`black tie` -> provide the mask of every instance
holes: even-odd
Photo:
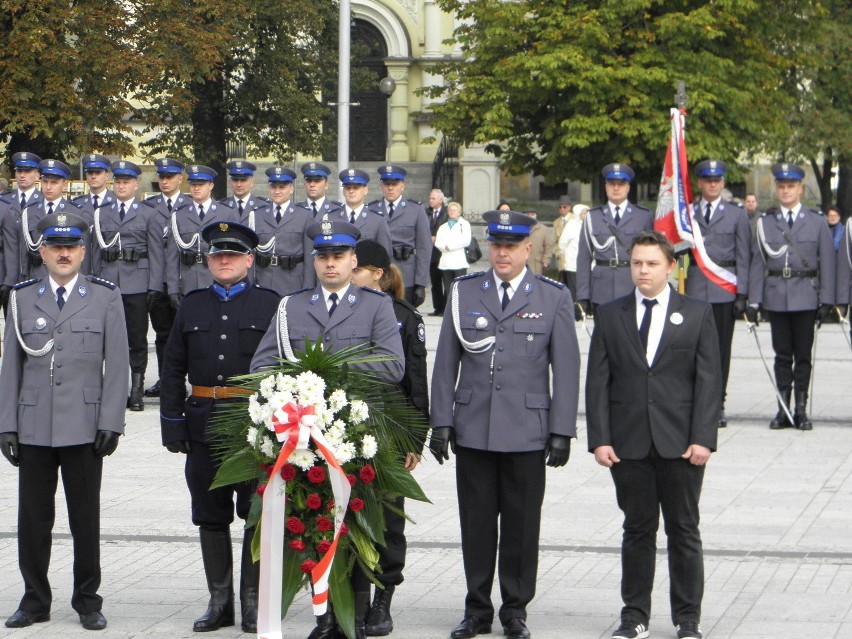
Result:
[[[170,198],[166,198],[168,212],[171,213],[173,209],[173,207],[172,202]]]
[[[25,207],[26,203],[26,197],[22,192],[20,199],[20,205],[21,211],[23,211]]]
[[[648,339],[652,316],[652,307],[657,304],[657,299],[643,299],[642,303],[646,308],[639,329],[639,336],[644,350],[647,351]]]
[[[510,300],[509,293],[509,289],[511,285],[509,282],[502,282],[501,287],[503,288],[503,292],[501,302],[501,309],[505,310]]]
[[[204,221],[203,220],[205,216],[203,205],[198,205],[198,216],[200,221]]]
[[[238,200],[238,212],[241,217],[243,214],[244,209],[242,200]]]
[[[708,202],[706,206],[705,218],[705,222],[709,225],[711,218],[712,208],[712,204]]]
[[[98,209],[99,207],[98,198],[98,194],[97,196],[96,194],[92,196],[93,207],[94,209]]]
[[[787,223],[789,228],[792,228],[794,220],[793,219],[793,214],[792,210],[789,210],[787,214]]]
[[[52,202],[48,202],[48,208],[47,213],[48,215],[52,215],[53,213],[53,204]]]
[[[65,287],[59,286],[56,291],[57,297],[57,303],[60,310],[64,307],[65,302],[64,295],[66,291]]]
[[[119,212],[120,220],[123,221],[126,215],[125,204],[122,202],[120,205],[120,210]]]
[[[350,212],[350,222],[351,224],[355,224],[356,216],[355,212],[356,211],[352,210]]]
[[[276,205],[276,212],[275,216],[277,224],[278,223],[280,223],[282,215],[281,212],[281,205]]]
[[[331,317],[337,307],[338,297],[337,293],[332,293],[328,296],[331,303],[329,310],[329,317]]]
[[[620,221],[620,210],[619,206],[615,206],[614,209],[614,216],[615,226],[619,225]]]
[[[313,216],[316,217],[317,215],[317,207],[315,202],[311,202],[311,206],[313,211]]]
[[[394,212],[394,205],[393,203],[389,203],[388,210],[388,219],[391,220]]]

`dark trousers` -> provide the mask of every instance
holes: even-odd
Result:
[[[167,295],[163,294],[158,299],[149,312],[151,324],[155,332],[155,347],[158,365],[158,374],[162,371],[163,354],[174,320],[176,312],[171,306]]]
[[[390,509],[384,508],[385,526],[385,546],[377,545],[379,553],[379,562],[382,572],[376,575],[379,581],[386,586],[390,585],[397,586],[404,581],[403,573],[407,548],[407,540],[405,534],[406,518]],[[400,511],[404,510],[404,498],[399,497],[394,500],[394,506]]]
[[[526,607],[535,595],[537,572],[541,508],[545,489],[545,451],[517,453],[498,453],[456,446],[457,461],[456,468],[463,560],[467,586],[465,616],[474,616],[490,622],[494,614],[491,593],[497,559],[499,554],[499,578],[502,603],[498,616],[503,624],[513,618],[526,619]],[[499,523],[499,549],[498,544],[498,519]]]
[[[577,292],[577,278],[576,271],[560,271],[560,279],[562,282],[568,289],[571,294],[571,298],[573,302],[577,302],[576,290]]]
[[[148,319],[146,301],[147,293],[129,294],[122,295],[128,339],[130,367],[133,373],[145,373],[147,366],[147,353],[148,345],[147,341]]]
[[[449,294],[452,288],[452,283],[455,278],[465,275],[467,273],[467,269],[457,269],[453,270],[442,270],[444,290]]]
[[[447,290],[444,284],[443,272],[438,267],[438,261],[435,260],[430,263],[430,276],[432,304],[435,312],[443,312],[445,307]]]
[[[699,502],[705,466],[696,466],[681,458],[663,459],[652,449],[651,455],[641,460],[625,460],[613,465],[611,471],[615,486],[618,506],[624,513],[622,552],[622,579],[621,592],[624,605],[621,615],[622,620],[648,624],[651,613],[651,598],[656,564],[656,539],[661,509],[667,541],[670,588],[671,619],[675,625],[687,621],[700,621],[704,584],[703,552],[699,529]]]
[[[775,352],[774,373],[779,391],[790,390],[794,384],[796,392],[808,392],[812,367],[811,356],[814,338],[815,324],[815,310],[794,312],[780,312],[768,311],[771,330],[772,345]]]
[[[723,387],[722,406],[724,409],[724,404],[730,367],[731,349],[735,322],[733,314],[733,302],[727,303],[717,303],[711,304],[718,336],[720,350],[723,380]]]
[[[18,608],[35,613],[50,612],[52,596],[48,575],[51,554],[52,532],[55,519],[55,498],[59,468],[61,471],[74,550],[72,608],[82,614],[101,610],[103,600],[97,593],[101,580],[99,545],[100,494],[103,460],[95,454],[91,444],[54,448],[38,446],[20,445],[18,531],[19,564],[26,590]]]
[[[186,456],[185,475],[191,498],[191,518],[193,524],[207,530],[218,531],[227,530],[234,519],[234,497],[236,494],[236,513],[242,519],[246,519],[249,513],[252,496],[257,486],[255,482],[251,482],[210,489],[219,467],[210,446],[201,442],[192,441],[190,453]]]

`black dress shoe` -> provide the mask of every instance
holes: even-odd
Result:
[[[726,428],[728,424],[728,422],[724,409],[722,409],[719,416],[718,425],[719,428]]]
[[[27,627],[35,623],[46,622],[50,620],[50,613],[37,613],[19,609],[5,621],[5,626],[9,628],[20,628]]]
[[[469,639],[475,637],[479,634],[491,634],[491,622],[487,622],[474,616],[469,616],[464,618],[460,624],[452,630],[450,635],[452,639]]]
[[[144,390],[144,397],[160,397],[160,381],[158,380],[154,385]]]
[[[518,618],[512,618],[503,627],[504,634],[511,639],[529,639],[531,635],[525,623],[525,620]]]
[[[88,630],[102,630],[106,628],[107,621],[100,611],[93,611],[95,612],[83,613],[79,615],[81,625]]]

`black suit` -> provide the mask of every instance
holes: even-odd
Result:
[[[586,390],[586,406],[590,452],[601,446],[612,446],[620,461],[611,467],[619,507],[625,512],[622,552],[622,620],[648,625],[656,557],[656,534],[662,509],[668,541],[672,622],[699,621],[703,591],[703,555],[698,523],[698,507],[704,468],[680,457],[694,443],[715,451],[722,382],[718,341],[711,305],[671,292],[660,341],[652,365],[648,365],[639,335],[634,293],[598,307],[589,357]]]
[[[445,307],[447,290],[445,290],[443,280],[443,273],[438,267],[441,256],[441,251],[434,246],[434,239],[437,233],[438,228],[448,220],[448,216],[446,206],[442,206],[436,211],[431,208],[425,209],[430,221],[430,233],[433,240],[433,244],[430,263],[430,273],[431,291],[433,307],[436,312],[443,312]]]

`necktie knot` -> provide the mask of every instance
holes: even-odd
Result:
[[[200,221],[203,221],[205,214],[203,205],[198,205],[198,216]]]
[[[92,196],[93,208],[95,209],[99,208],[99,196],[95,194]]]
[[[356,216],[356,214],[354,210],[350,210],[350,218],[349,220],[351,224],[355,224]]]
[[[126,213],[125,204],[122,202],[120,205],[119,215],[121,220],[123,221],[125,217]]]
[[[243,201],[242,200],[238,200],[238,214],[242,216],[244,209]]]
[[[317,207],[316,202],[311,202],[312,212],[313,210],[313,216],[316,217],[317,213]]]
[[[708,225],[710,223],[712,211],[712,204],[708,201],[706,205],[705,216],[705,221]]]
[[[787,223],[790,228],[793,226],[794,219],[793,216],[793,211],[788,209],[787,214]]]
[[[500,283],[503,290],[501,301],[501,309],[505,310],[510,300],[509,295],[509,290],[512,285],[508,282],[504,282]]]
[[[64,286],[58,287],[56,292],[57,298],[57,303],[60,310],[64,307],[65,301],[64,297],[66,290]]]
[[[171,213],[173,210],[173,206],[172,202],[170,198],[166,198],[167,208],[169,213]]]
[[[393,215],[394,211],[394,205],[393,203],[389,203],[388,208],[388,218],[391,219]]]
[[[658,303],[656,299],[651,299],[645,298],[642,302],[646,309],[650,309]]]
[[[620,207],[615,205],[614,210],[614,221],[617,226],[620,222]]]
[[[329,316],[331,316],[335,310],[337,306],[338,300],[338,296],[336,292],[334,292],[329,295],[329,300],[330,304],[329,309]]]
[[[48,202],[47,214],[50,215],[54,214],[53,213],[53,202]]]
[[[275,216],[276,218],[276,222],[280,223],[282,216],[281,209],[281,205],[279,204],[280,205],[276,205],[276,212]]]
[[[643,349],[647,351],[648,338],[649,336],[653,307],[658,303],[656,299],[652,299],[644,298],[641,303],[646,307],[639,329],[639,334]]]

